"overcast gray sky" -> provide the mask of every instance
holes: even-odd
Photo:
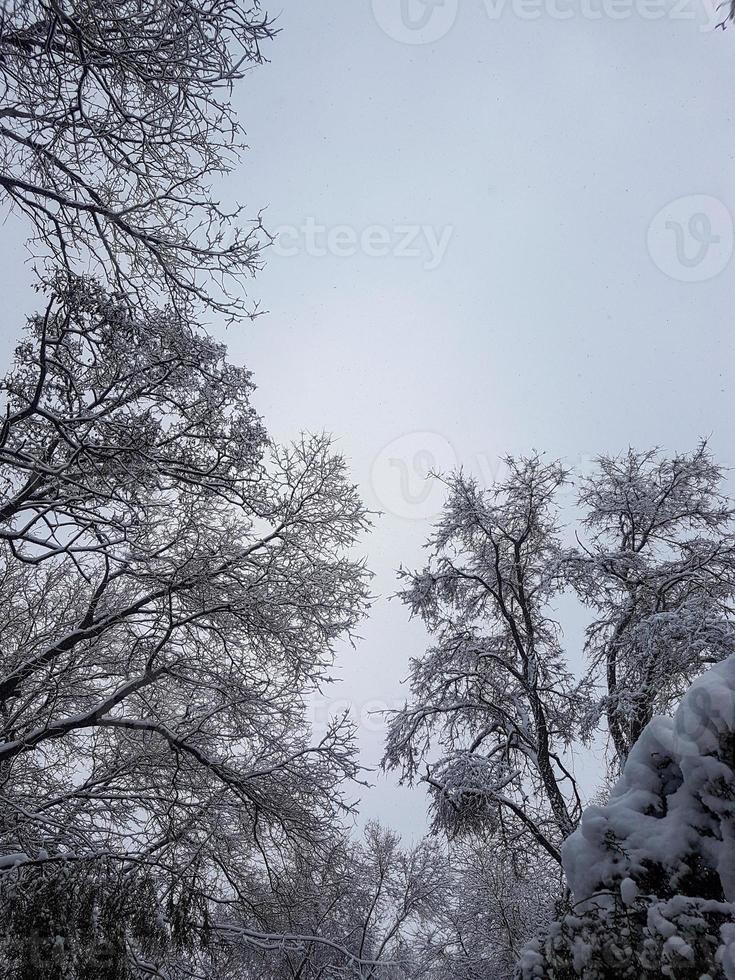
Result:
[[[735,30],[712,32],[713,11],[700,0],[396,0],[280,0],[280,36],[265,52],[272,61],[242,83],[235,97],[252,147],[226,189],[253,212],[266,205],[266,225],[280,233],[253,291],[270,315],[225,332],[234,359],[254,369],[258,403],[275,437],[289,438],[302,429],[329,430],[336,435],[369,506],[385,512],[365,545],[378,597],[357,651],[342,649],[339,696],[356,702],[365,765],[377,764],[383,735],[369,709],[396,704],[410,656],[421,654],[426,638],[397,601],[388,602],[398,564],[416,565],[440,497],[419,480],[428,462],[444,468],[460,463],[491,480],[500,454],[538,449],[573,462],[633,445],[687,449],[706,434],[721,462],[735,463],[732,420],[733,284]],[[5,359],[34,300],[11,223],[1,273],[6,319],[2,348]],[[423,826],[425,799],[383,779],[363,797],[363,811],[412,834]],[[579,665],[579,617],[565,609],[571,658]]]

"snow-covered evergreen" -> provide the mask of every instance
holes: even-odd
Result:
[[[583,977],[588,980],[661,978],[727,980],[735,979],[735,655],[713,667],[692,685],[673,717],[655,717],[642,732],[606,805],[588,807],[578,828],[562,846],[563,864],[572,895],[569,911],[551,925],[547,933],[524,950],[519,973],[523,980]]]

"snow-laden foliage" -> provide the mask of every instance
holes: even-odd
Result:
[[[52,867],[40,864],[19,878],[6,876],[0,883],[0,966],[5,980],[126,980],[139,976],[130,955],[130,948],[139,950],[140,962],[152,964],[164,958],[173,959],[207,940],[206,929],[202,929],[202,918],[206,912],[197,893],[188,889],[184,881],[171,890],[162,907],[160,900],[160,884],[150,872],[143,870],[127,873],[120,867],[101,861],[94,863],[66,863]]]
[[[735,980],[735,655],[712,668],[692,685],[672,718],[657,717],[649,722],[633,748],[607,805],[587,808],[577,831],[568,838],[562,849],[564,867],[572,895],[571,909],[523,953],[519,975],[525,980],[540,977],[556,980],[583,977],[587,980],[653,980],[664,976],[682,980]]]

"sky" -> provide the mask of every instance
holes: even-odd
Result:
[[[250,148],[222,192],[263,217],[276,239],[250,292],[270,312],[253,323],[211,329],[228,342],[233,360],[252,368],[258,388],[254,401],[276,439],[290,439],[303,430],[332,432],[370,509],[382,512],[364,543],[376,598],[356,648],[339,647],[338,683],[316,708],[317,719],[346,702],[354,707],[364,765],[375,768],[382,753],[383,724],[373,712],[402,702],[410,658],[422,655],[427,636],[393,595],[398,566],[421,566],[431,522],[441,505],[441,490],[422,479],[427,469],[463,466],[489,484],[500,473],[499,456],[536,449],[585,469],[594,455],[634,446],[686,451],[705,435],[721,463],[735,465],[733,417],[733,283],[735,29],[715,32],[716,12],[702,0],[284,0],[266,6],[282,31],[264,52],[270,61],[242,81],[234,95]],[[19,229],[12,219],[6,227],[0,275],[6,318],[0,348],[5,363],[34,302]],[[411,837],[425,826],[425,795],[374,773],[374,787],[362,793],[362,819],[377,817]],[[582,618],[562,603],[570,661],[581,670]]]

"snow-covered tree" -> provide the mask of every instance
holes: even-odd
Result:
[[[648,723],[628,755],[622,774],[606,806],[588,807],[576,832],[562,845],[563,864],[572,893],[571,908],[523,952],[519,973],[521,979],[568,980],[655,980],[662,977],[690,980],[733,980],[735,976],[735,656],[731,656],[698,679],[684,697],[673,718],[657,716]]]
[[[534,869],[552,859],[558,863],[582,811],[569,751],[608,722],[618,760],[624,762],[655,712],[670,713],[694,678],[735,651],[732,605],[735,568],[732,503],[722,490],[723,474],[704,443],[693,452],[666,457],[655,451],[600,458],[596,470],[580,484],[577,547],[563,545],[558,492],[569,479],[560,465],[538,459],[508,460],[508,478],[487,491],[462,472],[444,479],[448,492],[444,513],[429,542],[430,560],[423,572],[401,574],[409,583],[402,596],[413,614],[421,616],[433,643],[425,655],[411,663],[411,699],[391,720],[384,765],[401,769],[404,778],[428,784],[436,831],[447,831],[451,840],[482,838],[487,853],[467,851],[450,903],[445,955],[451,974],[481,980],[509,975],[520,944],[565,894],[563,876],[549,873],[528,876],[514,866],[521,852]],[[572,590],[597,617],[587,632],[588,674],[577,684],[570,673],[554,613],[555,599]],[[601,679],[604,695],[592,696]],[[543,899],[533,888],[543,880]]]
[[[365,606],[366,572],[349,553],[366,520],[360,501],[327,437],[304,438],[289,448],[271,443],[250,403],[252,383],[248,372],[227,362],[224,349],[173,310],[131,309],[92,282],[63,276],[50,295],[45,313],[33,318],[2,388],[6,406],[0,438],[0,879],[44,883],[37,870],[103,862],[126,869],[154,868],[161,908],[184,884],[213,910],[213,925],[239,906],[238,885],[266,872],[273,855],[318,849],[348,806],[341,783],[356,772],[348,723],[338,718],[315,744],[305,720],[304,701],[329,670],[335,641],[351,634]]]
[[[586,538],[569,563],[574,587],[598,617],[588,630],[587,649],[591,663],[591,680],[603,679],[605,691],[591,720],[593,725],[603,713],[619,760],[623,761],[654,713],[668,713],[695,677],[707,666],[735,652],[735,624],[732,613],[735,590],[735,510],[722,490],[723,472],[703,442],[694,452],[663,457],[657,451],[629,452],[620,457],[600,457],[594,472],[582,483],[580,495]]]
[[[563,754],[574,739],[580,716],[587,706],[586,692],[576,685],[568,669],[550,604],[564,587],[555,496],[567,477],[561,466],[535,457],[508,461],[509,478],[490,490],[482,490],[472,478],[460,473],[446,479],[447,497],[444,512],[429,543],[432,558],[422,572],[402,573],[409,585],[401,595],[413,614],[422,618],[434,642],[424,657],[411,662],[411,701],[391,719],[384,765],[402,768],[404,778],[426,781],[431,793],[435,827],[457,833],[478,828],[504,848],[510,841],[532,843],[558,861],[560,844],[575,827],[582,807],[574,779]],[[435,742],[439,745],[438,759],[430,755]]]
[[[136,964],[151,963],[162,958],[173,959],[207,941],[199,919],[204,909],[188,904],[191,893],[180,888],[170,894],[165,910],[159,909],[158,886],[152,873],[145,869],[127,870],[101,860],[97,862],[57,865],[39,864],[20,875],[4,875],[0,882],[0,967],[7,980],[121,980],[134,980],[138,975]],[[163,921],[167,914],[174,928],[166,928]]]
[[[274,33],[258,4],[226,0],[138,0],[13,0],[0,11],[0,201],[24,216],[31,224],[33,253],[57,268],[94,273],[132,303],[166,295],[179,307],[193,301],[231,312],[240,305],[236,282],[258,268],[261,239],[255,226],[238,226],[238,209],[229,214],[211,192],[211,182],[233,168],[243,135],[229,101],[232,84],[261,59],[261,44]]]

